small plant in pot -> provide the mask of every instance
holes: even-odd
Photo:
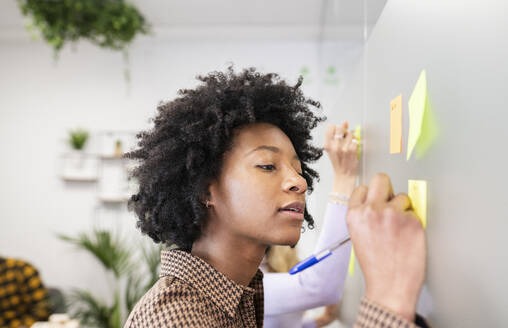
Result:
[[[69,131],[69,143],[72,148],[76,151],[82,151],[89,137],[89,132],[83,129],[76,129],[74,130]]]
[[[122,141],[120,140],[116,140],[115,145],[114,153],[114,157],[122,157],[123,153],[122,146]]]
[[[77,129],[69,131],[69,137],[68,141],[70,146],[73,151],[71,155],[72,162],[74,167],[80,167],[84,165],[84,148],[88,140],[89,136],[89,132],[83,129]]]

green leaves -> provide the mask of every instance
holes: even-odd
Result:
[[[85,144],[88,139],[89,135],[88,131],[81,129],[75,129],[77,130],[70,131],[69,134],[69,142],[72,148],[78,150],[84,149],[83,148]]]
[[[88,291],[82,290],[75,290],[69,295],[68,300],[69,306],[74,306],[73,317],[80,320],[82,324],[95,327],[113,328],[122,327],[120,326],[110,326],[109,321],[113,313],[117,311],[115,308],[120,306],[118,304],[110,306],[92,296]]]
[[[92,327],[115,328],[122,328],[121,304],[119,295],[116,292],[112,306],[99,300],[86,290],[75,290],[70,294],[68,304],[74,308],[73,317],[78,318],[83,325]]]
[[[162,247],[142,247],[143,258],[148,268],[149,276],[148,274],[149,279],[145,288],[147,286],[151,287],[159,278],[160,254],[162,250]]]
[[[160,253],[162,249],[161,247],[145,247],[147,246],[141,248],[143,261],[146,265],[147,269],[147,273],[141,275],[134,273],[128,276],[125,298],[126,305],[128,313],[132,310],[137,302],[144,294],[148,290],[156,283],[159,277]]]
[[[161,246],[139,246],[135,248],[127,241],[107,230],[95,229],[88,233],[83,232],[74,237],[59,234],[59,238],[89,252],[103,265],[105,269],[113,274],[115,278],[115,285],[112,305],[97,298],[85,290],[74,290],[70,295],[68,303],[73,315],[85,325],[106,328],[121,328],[126,318],[121,314],[130,312],[138,301],[153,285],[158,279]],[[134,253],[135,249],[140,251]]]
[[[128,272],[131,266],[130,259],[130,252],[127,246],[117,237],[116,238],[112,236],[111,232],[104,230],[93,230],[92,234],[90,235],[83,233],[78,234],[78,237],[74,238],[62,235],[59,235],[60,239],[70,242],[91,253],[103,264],[106,269],[112,271],[117,279],[119,277]]]
[[[138,33],[147,34],[149,30],[149,25],[139,11],[132,5],[128,4],[123,0],[17,0],[23,14],[30,17],[33,21],[32,25],[39,30],[42,36],[57,52],[62,49],[66,42],[86,39],[99,46],[116,50],[122,50],[126,48]]]

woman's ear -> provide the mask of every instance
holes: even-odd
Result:
[[[209,208],[215,205],[215,199],[214,195],[216,194],[216,185],[215,181],[212,181],[208,186],[207,190],[206,190],[202,193],[201,202],[205,207]]]

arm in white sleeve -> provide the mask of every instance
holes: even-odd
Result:
[[[329,257],[309,268],[294,275],[287,273],[265,273],[263,281],[264,289],[264,310],[265,316],[306,310],[330,304],[336,303],[340,300],[346,277],[351,249],[351,243],[349,242],[334,251]],[[319,251],[349,235],[345,219],[348,207],[340,204],[328,203],[321,233],[315,251]]]
[[[302,322],[302,328],[316,328],[316,322],[314,318],[304,318]]]

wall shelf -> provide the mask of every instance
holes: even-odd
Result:
[[[64,181],[69,182],[94,182],[98,180],[98,173],[99,161],[97,157],[92,154],[87,153],[78,151],[75,151],[64,154],[61,158],[61,163],[60,176]]]
[[[92,152],[78,151],[72,150],[62,156],[62,168],[60,174],[60,178],[66,182],[82,182],[93,183],[97,182],[97,198],[101,203],[108,204],[115,204],[126,203],[137,188],[134,182],[129,179],[129,172],[133,167],[133,160],[127,159],[123,157],[125,151],[130,151],[135,145],[136,133],[132,131],[119,131],[107,130],[94,133],[91,139],[100,142],[89,147],[96,151]]]
[[[98,199],[103,202],[106,203],[123,203],[128,201],[130,197],[130,195],[99,195]]]

